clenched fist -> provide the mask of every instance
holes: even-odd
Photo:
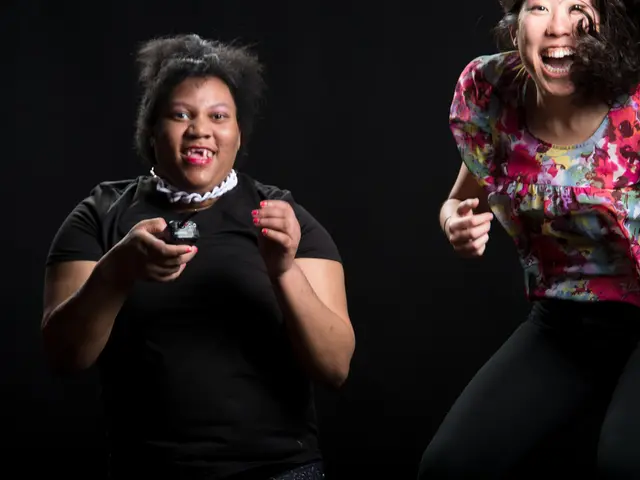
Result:
[[[175,245],[167,244],[160,238],[167,226],[165,220],[161,218],[154,218],[139,222],[129,232],[114,248],[114,254],[113,269],[115,276],[125,282],[130,282],[141,279],[163,282],[173,281],[180,276],[186,265],[196,254],[198,248],[186,245]]]
[[[462,201],[458,206],[455,213],[445,221],[445,232],[449,241],[456,252],[465,257],[478,257],[483,255],[489,238],[489,233],[494,216],[490,212],[478,214],[474,214],[474,210],[479,206],[479,198],[473,198]]]

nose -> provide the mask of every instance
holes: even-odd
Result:
[[[574,25],[570,13],[563,8],[556,8],[553,13],[549,22],[547,30],[547,34],[550,36],[559,37],[571,35],[573,32]]]
[[[206,118],[202,118],[199,116],[193,119],[190,123],[186,133],[190,136],[196,138],[208,138],[212,136],[210,125],[210,121]]]

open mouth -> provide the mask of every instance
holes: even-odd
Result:
[[[541,53],[542,61],[544,68],[547,72],[555,76],[564,76],[569,74],[575,53],[574,49],[570,47],[552,47],[543,50]]]
[[[189,163],[201,165],[207,163],[212,160],[216,152],[208,148],[204,147],[192,147],[181,150],[182,155],[185,160]]]

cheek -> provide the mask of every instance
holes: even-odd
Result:
[[[240,143],[240,135],[239,131],[237,127],[230,127],[219,131],[218,138],[221,147],[227,147],[225,148],[236,150]]]
[[[167,165],[175,162],[176,152],[180,147],[180,134],[173,129],[166,128],[166,126],[159,126],[155,132],[155,143],[154,147],[156,160],[160,165],[164,164]]]
[[[538,56],[535,48],[534,48],[530,46],[526,46],[521,53],[523,60],[526,65],[530,65],[533,66],[536,62]]]
[[[518,43],[518,49],[523,62],[527,67],[531,67],[535,65],[539,59],[539,50],[540,44],[532,39],[532,37],[525,32],[519,36]]]
[[[176,127],[171,128],[169,125],[164,125],[160,127],[158,136],[160,144],[165,148],[174,148],[179,145],[181,140],[182,134]]]

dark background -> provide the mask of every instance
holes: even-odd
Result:
[[[0,328],[0,352],[2,468],[15,462],[23,473],[44,467],[48,474],[96,478],[104,463],[100,455],[101,418],[94,372],[59,379],[49,372],[41,352],[40,333],[44,263],[50,241],[66,215],[98,182],[136,176],[146,172],[133,153],[133,127],[138,95],[133,59],[136,43],[157,35],[194,32],[206,37],[252,43],[266,65],[269,97],[246,161],[240,167],[263,182],[286,188],[329,229],[343,254],[351,316],[358,340],[350,378],[341,392],[318,391],[319,419],[328,472],[333,480],[379,476],[395,480],[414,479],[420,455],[448,409],[468,380],[526,315],[523,285],[514,248],[502,230],[496,227],[484,259],[466,262],[455,257],[438,226],[438,211],[457,174],[460,160],[446,121],[454,86],[463,67],[475,56],[497,51],[490,30],[499,18],[498,1],[369,2],[345,1],[151,1],[71,2],[5,1],[0,9],[0,82],[3,110],[0,182],[4,207],[2,246],[4,268]]]

